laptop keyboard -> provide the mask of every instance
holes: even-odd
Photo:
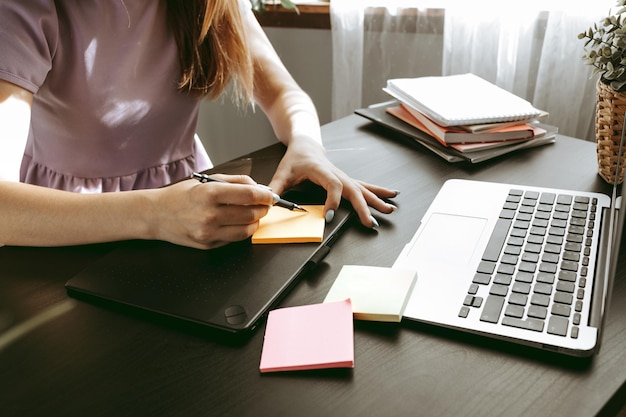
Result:
[[[459,313],[459,317],[467,317],[472,309],[479,309],[481,321],[509,326],[566,337],[577,338],[587,283],[587,278],[592,239],[598,226],[595,222],[597,199],[588,197],[511,189]],[[488,292],[480,290],[482,286],[488,286]],[[484,297],[479,294],[489,294]]]

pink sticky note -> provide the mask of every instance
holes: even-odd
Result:
[[[271,311],[268,316],[260,365],[260,372],[268,372],[332,368],[354,368],[354,338],[352,308],[350,300],[335,302],[284,308]]]

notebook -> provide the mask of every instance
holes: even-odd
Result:
[[[353,212],[343,203],[331,223],[326,224],[322,241],[311,243],[256,245],[250,239],[207,251],[193,249],[157,241],[133,241],[121,242],[109,253],[80,272],[66,283],[66,289],[71,296],[115,308],[122,306],[124,311],[157,318],[174,319],[175,323],[188,323],[200,328],[213,330],[220,335],[244,336],[250,333],[305,273],[322,261]],[[282,145],[276,144],[214,168],[208,173],[247,174],[260,183],[268,183],[285,149]],[[326,192],[310,183],[303,183],[283,195],[286,199],[301,204],[323,204]]]
[[[544,130],[533,124],[523,123],[497,128],[487,131],[471,132],[459,127],[446,127],[438,125],[420,113],[411,109],[403,104],[387,108],[387,112],[416,128],[423,131],[436,139],[445,146],[449,146],[457,144],[497,143],[504,144],[510,143],[514,140],[527,140],[546,133]]]
[[[618,186],[614,183],[612,195],[468,180],[451,179],[445,183],[421,220],[418,230],[396,259],[393,268],[416,268],[418,278],[404,313],[404,318],[497,338],[578,357],[590,356],[599,350],[603,322],[610,296],[626,209],[624,199],[618,196]]]
[[[532,119],[540,116],[543,112],[533,107],[531,103],[471,73],[457,75],[391,79],[387,81],[387,85],[383,90],[391,96],[427,116],[441,126],[454,126],[501,122]]]
[[[554,143],[557,131],[556,127],[543,124],[539,126],[547,130],[546,134],[527,140],[499,147],[479,150],[471,152],[461,152],[453,148],[444,146],[433,137],[418,129],[387,113],[386,108],[397,105],[396,101],[375,104],[369,107],[356,109],[354,113],[375,123],[400,134],[405,138],[410,139],[413,143],[417,143],[425,147],[440,157],[451,163],[466,161],[470,163],[480,163],[515,151],[544,145]]]

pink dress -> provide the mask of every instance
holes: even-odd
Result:
[[[34,95],[30,130],[21,169],[21,181],[76,192],[105,192],[158,187],[187,176],[193,171],[207,169],[212,163],[195,134],[200,101],[198,97],[177,92],[177,83],[181,74],[175,41],[166,21],[165,2],[152,0],[0,0],[0,78],[31,91]]]

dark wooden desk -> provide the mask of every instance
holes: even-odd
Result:
[[[0,339],[0,415],[5,416],[306,416],[554,416],[586,416],[616,413],[626,400],[626,258],[622,256],[601,353],[589,361],[569,359],[474,336],[468,336],[424,325],[357,322],[355,326],[355,369],[260,375],[258,370],[264,330],[263,325],[246,344],[230,346],[194,332],[69,299],[63,285],[68,278],[108,249],[108,244],[72,248],[37,249],[5,247],[0,249],[0,310],[9,313],[14,325]],[[608,191],[596,172],[594,144],[560,136],[556,144],[475,166],[451,165],[354,115],[325,126],[323,131],[331,159],[355,177],[399,189],[398,211],[387,217],[378,216],[382,227],[376,233],[354,225],[341,237],[321,267],[307,277],[284,299],[283,306],[321,302],[343,264],[390,265],[418,227],[418,221],[443,182],[454,177]],[[7,345],[7,334],[16,339]]]

